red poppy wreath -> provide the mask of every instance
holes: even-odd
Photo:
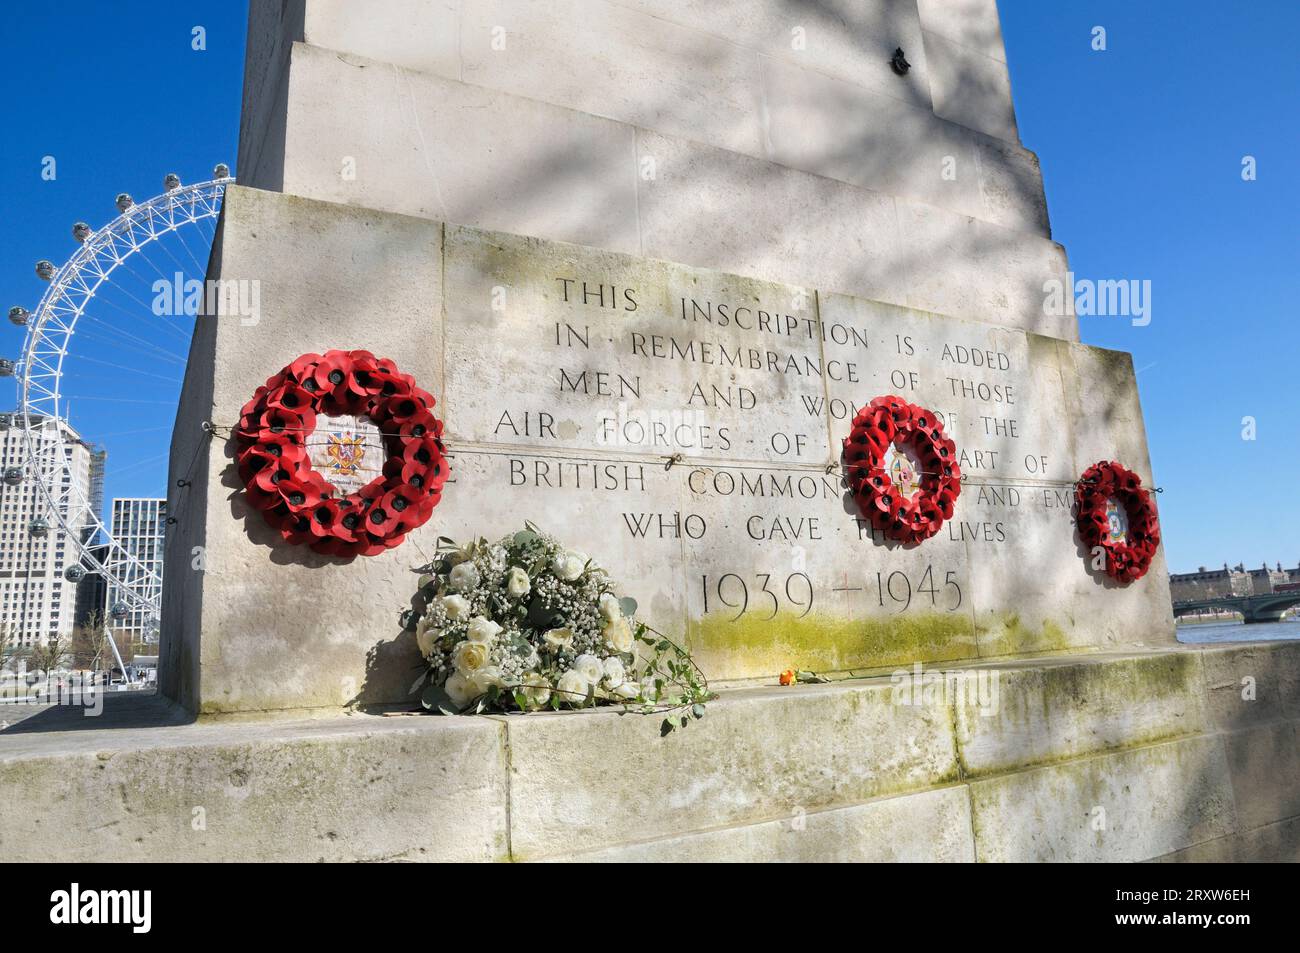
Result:
[[[309,545],[315,551],[335,556],[374,555],[401,544],[406,533],[426,522],[439,501],[448,472],[441,439],[443,424],[433,413],[435,399],[389,361],[362,350],[332,350],[323,354],[304,354],[267,381],[244,407],[236,434],[238,470],[249,502],[290,543]],[[353,493],[342,494],[313,467],[308,444],[319,416],[367,418],[380,435],[386,455],[381,474]],[[359,438],[349,450],[355,460]]]
[[[1112,461],[1103,461],[1089,467],[1076,483],[1077,523],[1081,537],[1092,552],[1099,546],[1105,553],[1107,574],[1118,581],[1128,583],[1145,576],[1160,540],[1159,520],[1150,492],[1142,487],[1140,477],[1120,464]]]
[[[885,536],[906,543],[918,543],[936,534],[946,519],[950,519],[960,491],[961,470],[957,463],[955,445],[932,412],[892,395],[877,397],[855,417],[850,435],[843,442],[849,485],[863,515]],[[903,480],[920,487],[909,494]],[[888,452],[891,444],[900,452],[892,456]]]

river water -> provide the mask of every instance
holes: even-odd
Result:
[[[1300,639],[1300,619],[1279,622],[1259,623],[1250,625],[1240,622],[1225,622],[1190,624],[1179,624],[1176,629],[1179,642],[1198,643],[1208,643]]]

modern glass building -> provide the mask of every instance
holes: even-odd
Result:
[[[109,566],[111,580],[107,588],[106,603],[108,621],[120,645],[131,644],[131,654],[155,654],[159,633],[159,617],[140,600],[150,600],[157,606],[163,569],[164,541],[166,521],[166,500],[158,498],[115,498],[112,503],[111,534],[123,551],[135,559],[136,563],[119,554],[114,565]]]

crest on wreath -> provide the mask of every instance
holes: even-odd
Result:
[[[329,468],[334,475],[346,477],[354,476],[358,473],[365,455],[365,438],[362,434],[346,430],[329,433],[325,450]]]

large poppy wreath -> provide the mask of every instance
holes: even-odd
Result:
[[[433,414],[435,399],[389,361],[362,350],[332,350],[323,354],[304,354],[267,381],[243,408],[235,435],[239,473],[249,502],[290,543],[307,544],[315,551],[335,556],[374,555],[401,544],[406,533],[426,522],[439,501],[448,472],[441,438],[443,423]],[[386,452],[381,474],[352,494],[342,494],[313,467],[307,443],[316,428],[318,416],[365,418],[377,430]]]
[[[1140,477],[1120,464],[1112,461],[1102,461],[1089,467],[1076,483],[1077,523],[1081,537],[1091,551],[1100,546],[1106,554],[1105,572],[1118,581],[1127,583],[1145,576],[1160,540],[1159,520],[1150,492],[1142,487]]]
[[[956,461],[956,447],[932,412],[893,395],[877,397],[855,417],[850,434],[844,441],[844,455],[850,487],[863,515],[885,536],[906,543],[918,543],[936,534],[946,519],[950,519],[960,491],[961,470]],[[896,457],[889,463],[915,466],[918,489],[909,494],[893,480],[887,460],[891,444],[901,453],[910,450],[910,456]]]

